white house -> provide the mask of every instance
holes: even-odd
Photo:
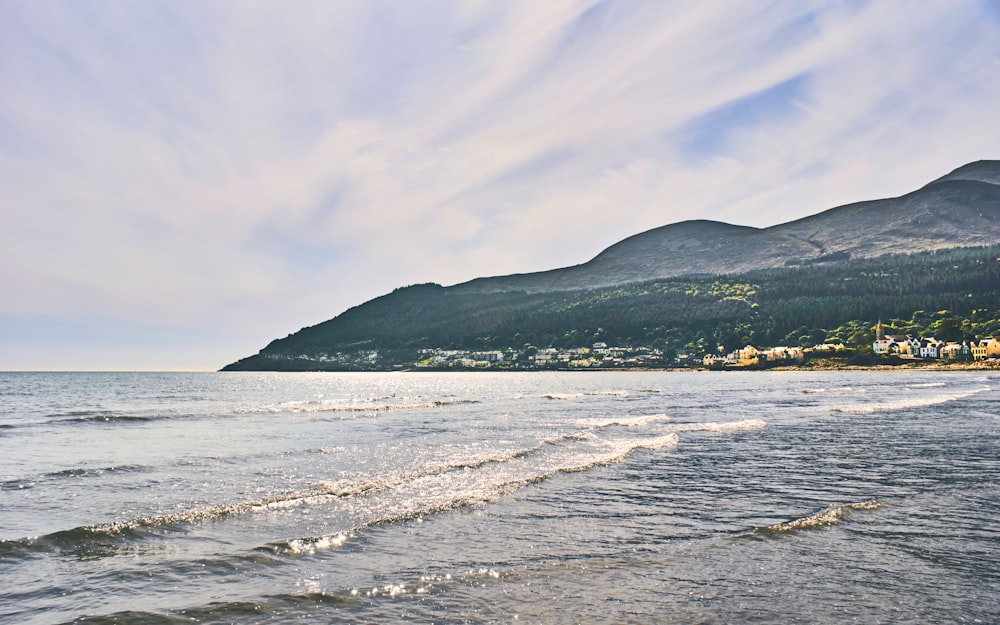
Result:
[[[939,353],[941,348],[945,347],[945,343],[933,338],[931,338],[920,340],[919,353],[920,358],[931,358],[935,359],[939,358]]]

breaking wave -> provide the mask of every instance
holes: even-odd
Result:
[[[547,399],[558,400],[562,400],[577,399],[585,396],[583,393],[573,393],[567,394],[553,393],[549,393],[542,396]]]
[[[682,432],[692,432],[701,431],[718,432],[738,430],[747,430],[763,428],[767,425],[767,421],[760,419],[747,419],[734,422],[714,422],[683,424],[677,425],[677,431]]]
[[[589,396],[608,397],[627,397],[630,395],[629,391],[623,390],[595,390],[590,391],[571,393],[547,393],[542,395],[543,398],[555,400],[565,400],[578,399]]]
[[[314,412],[345,412],[349,413],[356,412],[368,413],[383,412],[398,410],[412,410],[440,408],[455,405],[480,403],[479,400],[466,399],[464,400],[438,400],[425,402],[403,403],[355,404],[323,403],[319,404],[288,403],[281,406],[288,411],[309,413]]]
[[[451,509],[481,506],[533,484],[563,473],[572,473],[623,462],[638,450],[659,451],[679,444],[679,432],[707,431],[722,432],[764,427],[764,420],[751,419],[738,422],[683,424],[655,434],[623,436],[620,431],[601,437],[592,429],[566,433],[540,441],[532,446],[509,450],[487,449],[476,455],[385,475],[372,475],[332,482],[320,482],[311,488],[239,502],[211,505],[70,529],[42,536],[0,542],[0,558],[17,557],[37,552],[71,553],[81,557],[103,557],[119,553],[122,541],[159,536],[164,532],[183,531],[186,526],[205,521],[334,504],[343,507],[355,521],[326,534],[269,543],[260,549],[279,555],[308,553],[342,546],[353,534],[371,526],[416,519]],[[668,421],[667,415],[655,415],[604,419],[590,423],[590,428],[630,427]],[[71,469],[57,473],[65,477],[84,476],[111,470],[142,470],[141,466],[97,469]]]
[[[51,421],[69,424],[108,423],[119,423],[123,424],[134,423],[145,423],[170,418],[168,415],[145,415],[121,414],[110,412],[83,412],[78,414],[62,415],[57,417]]]
[[[867,392],[867,389],[863,388],[847,387],[826,387],[822,388],[817,388],[803,389],[802,394],[823,394],[830,393],[847,394],[858,393],[862,394]]]
[[[31,488],[39,481],[57,481],[62,479],[99,477],[109,473],[145,472],[150,468],[143,465],[118,465],[104,467],[85,467],[66,469],[51,472],[33,477],[26,477],[8,480],[0,482],[0,490],[19,490]]]
[[[953,393],[921,398],[903,398],[893,402],[864,404],[832,407],[830,412],[857,414],[868,414],[926,407],[953,402],[990,390],[988,386],[963,392]]]
[[[585,419],[576,422],[583,427],[598,428],[602,428],[614,426],[631,427],[638,427],[661,422],[666,422],[670,420],[669,416],[665,414],[650,415],[631,417],[615,417],[603,419]]]
[[[758,528],[755,532],[772,533],[781,533],[833,525],[838,523],[854,511],[863,510],[875,510],[881,506],[877,499],[853,503],[832,505],[817,513],[787,522],[780,523],[764,528]]]
[[[581,454],[570,462],[539,466],[523,474],[498,480],[487,479],[482,483],[451,490],[440,498],[415,497],[405,499],[402,505],[376,517],[347,529],[320,536],[295,538],[291,540],[269,543],[259,549],[279,555],[311,555],[319,551],[342,546],[357,533],[374,526],[407,521],[418,520],[427,515],[466,507],[480,507],[535,483],[543,481],[561,473],[581,472],[595,467],[611,465],[624,460],[640,449],[658,451],[678,444],[679,438],[675,432],[666,435],[612,445],[601,452],[589,454]]]

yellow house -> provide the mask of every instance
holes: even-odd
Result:
[[[738,364],[746,366],[751,365],[758,364],[759,362],[760,351],[752,345],[747,345],[746,347],[738,351]]]
[[[1000,340],[996,337],[992,337],[989,339],[984,341],[986,350],[985,355],[988,358],[996,357],[1000,357]]]

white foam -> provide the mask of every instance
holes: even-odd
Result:
[[[696,423],[679,425],[677,431],[687,432],[690,431],[703,431],[718,432],[740,430],[746,430],[762,428],[766,426],[767,422],[761,419],[747,419],[734,422],[716,422]]]
[[[460,404],[478,403],[478,400],[466,399],[440,400],[421,402],[379,403],[345,403],[341,401],[329,400],[314,402],[291,401],[280,405],[280,409],[306,413],[343,412],[347,413],[358,412],[367,413],[384,412],[398,410],[410,410],[431,409]],[[375,398],[377,400],[388,399],[390,398]]]
[[[367,404],[310,406],[299,409],[297,411],[306,412],[382,412],[396,410],[419,409],[427,409],[439,407],[444,403],[434,402],[426,402],[422,403],[396,404]]]
[[[441,465],[418,472],[385,477],[378,490],[364,491],[364,507],[369,517],[350,528],[316,538],[301,538],[268,547],[273,550],[290,555],[311,554],[320,550],[340,547],[347,537],[374,525],[421,519],[432,513],[461,508],[482,506],[530,485],[562,473],[582,472],[594,467],[611,465],[623,461],[639,449],[658,451],[678,444],[679,436],[673,432],[656,437],[602,438],[585,431],[585,436],[563,435],[530,448],[506,452],[473,461]],[[481,574],[491,577],[497,576],[488,569]]]
[[[676,433],[672,432],[661,436],[636,438],[614,441],[597,440],[604,444],[604,448],[589,453],[582,453],[577,456],[565,459],[571,461],[564,464],[557,464],[548,471],[540,473],[533,481],[546,478],[560,472],[570,473],[584,471],[590,468],[618,463],[628,458],[635,450],[644,449],[654,451],[658,451],[668,447],[676,446],[679,442],[679,438]]]
[[[803,389],[801,393],[808,394],[823,394],[828,393],[851,394],[856,393],[863,394],[867,392],[867,389],[863,388],[847,387],[822,387],[824,388],[807,389]]]
[[[628,390],[612,390],[595,390],[573,393],[547,393],[542,395],[543,398],[558,400],[565,400],[578,399],[589,396],[624,397],[631,395]]]
[[[252,501],[206,506],[177,512],[154,515],[87,527],[91,531],[106,533],[119,533],[128,529],[162,527],[171,525],[188,524],[225,517],[292,509],[304,505],[318,505],[338,498],[386,489],[395,485],[382,478],[356,482],[347,481],[335,483],[323,482],[311,490],[299,491]],[[399,476],[404,480],[408,476]]]
[[[675,433],[672,433],[654,438],[645,440],[638,444],[637,444],[636,448],[658,451],[667,447],[676,446],[679,442],[679,436]]]
[[[989,390],[988,386],[963,392],[946,394],[929,397],[907,397],[894,402],[852,405],[848,406],[840,406],[831,408],[831,412],[862,414],[867,414],[925,407],[947,403],[967,398]]]
[[[772,531],[783,532],[809,528],[833,525],[839,523],[846,515],[855,510],[873,510],[880,507],[880,503],[875,499],[862,502],[832,505],[817,513],[791,521],[772,525],[766,529]]]
[[[578,422],[582,427],[601,428],[613,426],[632,427],[638,427],[660,422],[665,422],[670,420],[669,416],[665,414],[656,414],[652,415],[647,415],[631,417],[615,417],[603,419],[596,419],[582,420]]]
[[[544,398],[556,400],[564,400],[577,399],[585,396],[583,393],[564,394],[556,393],[549,393],[543,395]]]
[[[560,473],[578,472],[623,461],[637,450],[658,451],[678,444],[678,435],[671,430],[658,436],[626,435],[625,430],[588,430],[560,434],[531,445],[514,448],[490,448],[469,449],[442,462],[419,462],[410,469],[316,484],[310,488],[240,503],[213,505],[180,512],[139,518],[102,527],[106,531],[117,531],[129,528],[155,528],[175,524],[185,524],[231,516],[283,512],[298,508],[329,506],[346,514],[350,521],[319,536],[297,538],[267,545],[269,551],[291,555],[306,555],[342,546],[354,533],[374,525],[421,519],[430,514],[457,508],[478,507]],[[666,420],[665,414],[618,419],[603,419],[604,423],[621,421],[629,426]]]

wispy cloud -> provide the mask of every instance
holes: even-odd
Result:
[[[0,3],[0,286],[8,329],[0,367],[58,366],[58,347],[93,355],[95,368],[104,364],[92,341],[71,338],[90,333],[124,366],[132,350],[158,350],[138,329],[116,342],[112,328],[127,326],[189,339],[190,366],[211,367],[402,284],[431,280],[443,283],[582,262],[619,239],[644,229],[695,217],[765,227],[850,201],[904,193],[969,160],[996,157],[1000,128],[993,121],[1000,96],[1000,12],[990,0],[903,2],[712,3],[583,1],[486,3],[218,2],[211,3],[15,2]],[[14,341],[19,323],[36,339]]]

